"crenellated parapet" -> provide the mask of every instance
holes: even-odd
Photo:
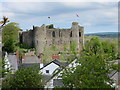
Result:
[[[57,45],[55,46],[60,47],[60,49],[59,49],[60,51],[63,50],[61,47],[63,47],[65,43],[66,44],[68,49],[69,47],[71,42],[77,43],[76,44],[77,47],[76,50],[82,50],[82,49],[84,45],[84,27],[79,25],[78,22],[72,22],[72,27],[68,29],[62,29],[54,28],[50,29],[46,28],[46,26],[44,23],[41,27],[35,26],[33,26],[33,30],[28,31],[26,32],[22,32],[24,33],[22,37],[24,39],[23,42],[27,42],[29,45],[34,44],[34,45],[36,49],[36,54],[39,55],[41,53],[43,53],[45,47],[51,47],[53,45]]]

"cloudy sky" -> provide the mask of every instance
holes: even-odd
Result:
[[[27,2],[9,2],[6,0],[5,1],[0,3],[0,13],[3,13],[1,14],[0,15],[0,21],[2,18],[2,16],[7,16],[10,20],[12,22],[16,22],[20,24],[20,28],[24,30],[24,31],[28,29],[28,30],[33,28],[32,27],[33,25],[37,26],[41,26],[43,24],[47,24],[45,25],[51,24],[55,24],[53,25],[57,28],[71,28],[71,24],[74,20],[75,21],[79,23],[79,25],[84,26],[85,30],[85,33],[89,33],[104,32],[117,32],[118,30],[118,3],[116,2]],[[47,17],[51,17],[50,19]],[[76,16],[78,15],[79,17]]]

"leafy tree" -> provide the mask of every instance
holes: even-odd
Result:
[[[2,33],[2,41],[4,44],[3,51],[5,51],[9,52],[9,53],[14,51],[15,47],[15,44],[19,42],[18,35],[19,35],[18,32],[20,29],[18,25],[18,23],[10,23],[5,26],[4,27]]]
[[[16,72],[14,75],[9,75],[5,80],[4,79],[2,84],[3,88],[43,88],[44,86],[41,79],[42,79],[42,75],[38,73],[40,72],[39,71],[38,67],[26,67],[24,68],[25,67],[22,68],[17,71]]]
[[[20,24],[16,23],[12,22],[13,23],[10,23],[5,26],[4,27],[2,33],[2,39],[3,43],[7,41],[9,38],[14,39],[12,40],[16,43],[18,43],[18,39],[19,41],[18,36],[19,36],[18,32],[20,29],[18,25]]]
[[[111,88],[111,85],[109,84],[113,84],[113,80],[108,77],[108,74],[112,73],[109,71],[113,70],[113,68],[112,63],[108,62],[108,60],[105,53],[104,52],[105,47],[103,50],[102,43],[99,39],[99,38],[94,37],[96,38],[92,38],[89,42],[88,40],[87,43],[86,43],[84,51],[82,51],[80,55],[80,60],[78,57],[77,59],[77,63],[81,64],[75,67],[67,68],[63,71],[62,76],[63,82],[65,86],[65,87],[70,88]]]
[[[75,51],[76,49],[76,43],[72,41],[70,44],[70,51]]]
[[[26,43],[19,43],[18,47],[19,46],[20,48],[29,49],[33,48]]]
[[[108,59],[112,60],[117,58],[117,54],[118,54],[116,46],[118,45],[115,45],[115,44],[108,41],[104,41],[103,43],[102,41],[102,45],[103,51],[106,55],[107,54]]]
[[[8,37],[7,41],[4,42],[4,46],[2,47],[3,49],[3,51],[7,51],[8,53],[16,51],[15,50],[15,45],[13,41],[13,39],[9,38]]]
[[[67,51],[67,45],[68,44],[64,43],[64,51]]]
[[[92,38],[91,39],[91,40],[86,42],[85,47],[86,54],[87,53],[92,54],[92,53],[96,54],[99,53],[97,52],[102,53],[102,43],[98,37],[94,37]]]
[[[13,67],[7,63],[9,62],[6,62],[4,58],[2,58],[2,63],[1,67],[2,65],[1,69],[2,67],[2,72],[1,73],[3,78],[7,75],[11,73],[12,69],[9,67]]]
[[[55,25],[51,24],[47,26],[46,27],[46,28],[51,29],[55,28],[54,27],[54,26]]]
[[[56,51],[57,49],[58,48],[54,45],[52,45],[51,48],[51,50]]]

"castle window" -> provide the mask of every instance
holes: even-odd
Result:
[[[55,31],[53,31],[52,34],[53,37],[55,37]]]
[[[38,40],[37,43],[38,45]]]
[[[70,37],[72,37],[72,32],[71,30]]]
[[[79,37],[81,37],[81,32],[79,32]]]

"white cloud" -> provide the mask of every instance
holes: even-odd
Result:
[[[84,26],[88,26],[89,27],[93,25],[90,23],[83,23]]]
[[[74,8],[87,8],[91,6],[90,2],[86,3],[88,2],[63,2],[61,3],[67,7]],[[92,2],[91,1],[91,3],[92,3]],[[92,7],[93,7],[93,6],[92,5]]]
[[[82,25],[86,27],[95,27],[95,25],[106,24],[106,23],[111,24],[117,24],[117,7],[117,3],[113,5],[112,3],[102,3],[104,2],[94,3],[90,2],[90,3],[81,2],[73,3],[64,2],[58,3],[49,3],[41,2],[37,3],[33,2],[26,3],[21,2],[19,3],[15,2],[9,3],[11,2],[5,2],[7,3],[3,3],[3,7],[0,7],[3,9],[4,13],[4,15],[6,15],[11,19],[9,20],[14,21],[20,23],[21,27],[27,29],[33,25],[36,25],[41,26],[41,24],[48,24],[52,23],[58,27],[71,27],[71,22],[74,21],[78,21],[80,25]],[[76,12],[79,16],[79,19],[76,15]],[[52,18],[50,19],[46,18],[49,16]]]
[[[15,14],[11,12],[5,12],[4,11],[3,16],[7,16],[8,18],[15,17]]]
[[[5,10],[10,11],[14,11],[24,13],[38,12],[46,12],[52,10],[52,9],[50,6],[48,9],[48,4],[44,3],[38,3],[34,2],[36,3],[28,2],[30,3],[25,2],[21,2],[19,3],[15,2],[9,3],[11,2],[7,3],[3,3],[4,7],[7,7],[3,10],[7,11]]]
[[[2,0],[2,2],[118,2],[120,0]]]

